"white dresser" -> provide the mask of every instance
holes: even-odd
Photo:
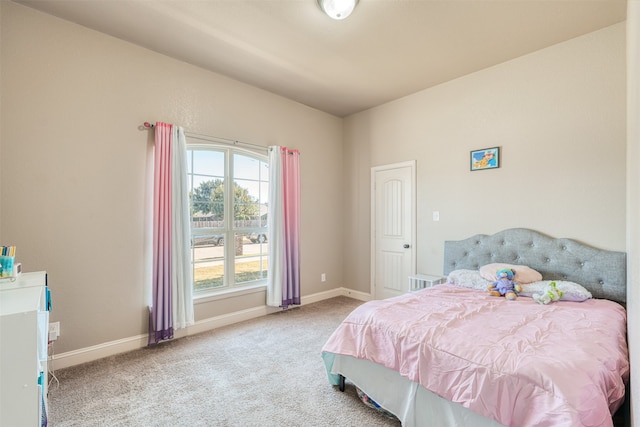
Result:
[[[0,426],[46,426],[48,372],[47,367],[48,330],[50,299],[49,291],[46,285],[46,273],[42,272],[22,273],[16,280],[0,279]]]

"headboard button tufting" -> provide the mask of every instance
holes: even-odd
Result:
[[[592,247],[570,239],[555,239],[532,230],[518,228],[505,230],[493,235],[477,235],[458,241],[445,241],[444,259],[445,271],[449,274],[451,268],[472,270],[489,263],[500,262],[529,265],[542,273],[545,280],[566,280],[578,283],[584,283],[586,288],[597,296],[623,303],[625,302],[627,277],[625,270],[627,259],[627,253],[608,251]],[[602,273],[600,277],[595,276]]]

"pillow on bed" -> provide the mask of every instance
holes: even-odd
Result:
[[[542,274],[527,266],[499,263],[486,264],[480,268],[480,273],[482,277],[493,282],[496,280],[496,272],[502,269],[513,269],[515,272],[515,276],[513,280],[519,284],[525,284],[540,281],[542,280]]]
[[[523,290],[519,294],[519,296],[532,297],[533,293],[541,294],[545,292],[549,283],[552,282],[556,282],[556,288],[564,293],[560,300],[567,301],[581,302],[592,298],[592,294],[581,285],[570,281],[550,280],[545,280],[521,285]]]
[[[488,287],[493,283],[493,281],[489,281],[483,278],[478,270],[469,270],[461,269],[459,270],[454,270],[450,272],[447,278],[447,283],[462,287],[473,289],[486,291]]]

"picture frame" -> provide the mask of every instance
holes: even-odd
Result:
[[[500,147],[492,147],[470,151],[470,170],[474,171],[492,169],[499,168],[501,163],[500,152]]]

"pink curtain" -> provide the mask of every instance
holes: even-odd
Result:
[[[174,335],[172,318],[171,281],[171,220],[172,214],[171,191],[171,155],[172,125],[158,122],[155,127],[154,174],[153,255],[152,288],[152,301],[150,309],[149,345],[156,344],[163,340],[171,339]]]
[[[282,304],[283,308],[293,304],[300,305],[300,296],[300,190],[299,167],[299,154],[298,150],[289,150],[283,146],[281,153],[283,160],[283,201],[285,242],[284,247],[285,253],[283,269],[284,273],[283,282],[283,293]]]
[[[290,305],[297,305],[301,304],[300,291],[300,188],[299,151],[275,146],[270,148],[270,196],[269,201],[271,205],[269,223],[271,237],[269,245],[270,265],[268,276],[267,305],[286,308]]]

